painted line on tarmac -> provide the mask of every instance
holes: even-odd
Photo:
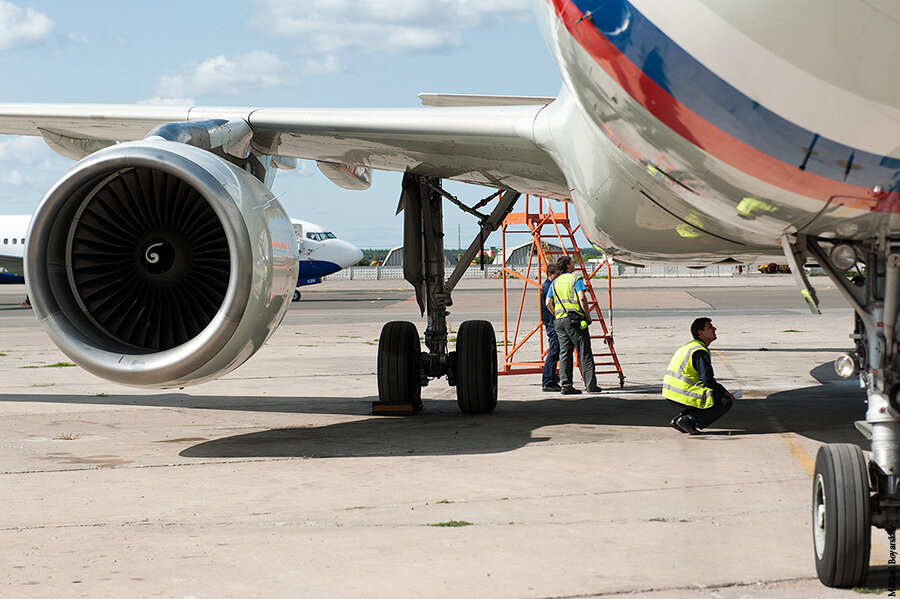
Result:
[[[769,423],[779,436],[794,459],[807,475],[812,478],[815,466],[815,462],[806,450],[798,442],[794,433],[787,432],[782,424],[775,415],[768,411],[767,405],[767,419]],[[722,352],[716,351],[716,356],[720,359],[734,379],[738,381],[739,384],[743,383],[743,378],[734,367],[729,360]]]
[[[815,461],[800,444],[795,433],[787,432],[784,427],[774,414],[769,413],[766,418],[779,436],[795,460],[811,480],[815,470]],[[890,558],[884,541],[880,542],[873,538],[871,543],[870,558],[869,563],[870,567],[886,565]],[[721,359],[732,376],[740,383],[742,378],[732,366],[724,355],[720,352],[715,353]]]

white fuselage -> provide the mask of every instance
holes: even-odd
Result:
[[[24,253],[26,234],[31,217],[30,215],[0,215],[0,280],[7,280],[20,283],[23,272],[22,258]]]
[[[540,113],[535,122],[535,141],[553,155],[567,179],[579,218],[589,239],[614,254],[640,261],[667,259],[708,263],[732,257],[747,261],[759,255],[777,253],[781,234],[799,232],[826,237],[857,239],[900,232],[891,215],[899,210],[898,187],[900,172],[900,103],[895,62],[877,39],[892,39],[898,32],[897,20],[879,19],[876,11],[860,0],[833,2],[814,26],[802,8],[813,9],[811,1],[735,3],[722,0],[685,0],[675,5],[641,0],[606,2],[537,0],[539,18],[565,82],[559,99]]]

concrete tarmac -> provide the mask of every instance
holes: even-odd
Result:
[[[408,419],[369,415],[377,394],[375,368],[379,329],[387,320],[408,319],[425,329],[411,292],[402,281],[334,281],[306,289],[268,344],[242,367],[217,381],[181,390],[141,391],[106,382],[70,365],[42,332],[29,309],[20,307],[23,286],[0,286],[0,505],[1,596],[9,597],[599,597],[626,593],[649,597],[800,597],[855,596],[853,591],[826,590],[816,579],[810,526],[811,473],[817,448],[825,442],[864,442],[851,423],[864,417],[864,395],[855,381],[836,380],[830,362],[849,346],[853,314],[825,278],[816,278],[825,314],[809,315],[789,276],[751,276],[713,279],[614,280],[614,343],[627,379],[621,389],[614,374],[599,375],[603,394],[568,397],[541,392],[539,374],[500,377],[500,404],[493,415],[465,416],[456,409],[455,390],[439,379],[423,389],[424,412]],[[661,377],[671,353],[688,339],[691,319],[708,314],[719,329],[712,360],[720,382],[744,393],[733,410],[702,436],[688,437],[668,427],[674,411],[660,396]],[[499,280],[463,280],[449,318],[454,330],[467,318],[488,318],[503,339]],[[886,594],[889,583],[887,535],[874,529],[869,586]],[[509,284],[513,307],[522,299],[522,284]],[[536,293],[525,292],[525,306],[537,307]]]

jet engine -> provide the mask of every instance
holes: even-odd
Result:
[[[52,340],[69,358],[93,374],[123,384],[140,387],[179,387],[216,378],[244,363],[265,342],[284,317],[297,281],[298,259],[296,238],[289,218],[267,188],[252,175],[211,152],[193,146],[160,139],[149,139],[101,149],[73,166],[45,195],[31,222],[25,254],[26,285],[35,313]]]

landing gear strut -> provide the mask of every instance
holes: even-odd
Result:
[[[404,211],[404,244],[403,261],[404,277],[415,289],[418,304],[423,314],[427,311],[428,322],[424,337],[426,352],[419,351],[419,338],[414,324],[407,322],[389,322],[384,327],[379,341],[377,374],[378,378],[379,401],[372,405],[374,413],[398,413],[393,407],[408,406],[410,411],[421,409],[420,391],[431,379],[446,376],[450,386],[456,386],[458,406],[465,413],[489,413],[495,409],[497,402],[497,360],[495,335],[491,323],[486,321],[465,321],[459,328],[455,353],[448,350],[447,310],[452,304],[451,293],[489,234],[498,228],[521,194],[511,191],[493,194],[473,208],[464,205],[440,187],[440,180],[407,173],[404,177],[399,209]],[[480,233],[461,257],[452,274],[445,281],[442,206],[444,197],[480,219]],[[497,197],[497,203],[490,215],[482,215],[477,210]]]
[[[896,330],[900,292],[900,240],[884,239],[842,242],[798,235],[795,240],[782,238],[786,256],[802,268],[792,268],[792,272],[802,272],[803,259],[807,253],[815,259],[855,309],[854,352],[835,363],[840,375],[850,376],[858,369],[861,383],[867,390],[866,422],[857,422],[857,428],[871,440],[871,453],[867,463],[860,448],[852,444],[832,444],[821,447],[817,455],[813,486],[813,535],[817,573],[822,584],[834,587],[854,587],[864,583],[868,570],[872,525],[891,532],[900,525],[900,358]],[[817,301],[804,275],[800,275],[801,289],[811,308],[817,311]]]

